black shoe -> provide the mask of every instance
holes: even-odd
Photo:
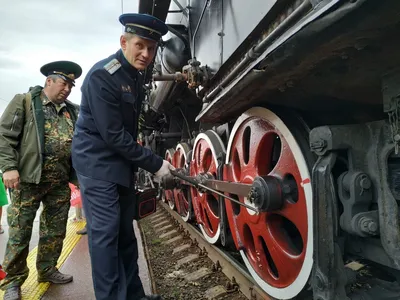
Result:
[[[87,234],[87,230],[86,225],[84,228],[76,232],[76,234],[81,235],[86,235]]]
[[[21,288],[18,286],[14,286],[9,288],[5,291],[4,298],[2,299],[7,300],[20,300],[22,299],[21,294]]]
[[[38,282],[50,282],[54,284],[63,284],[68,283],[73,281],[73,276],[65,274],[62,273],[57,270],[56,271],[48,275],[40,277],[38,277]]]
[[[144,297],[139,300],[162,300],[161,296],[159,295],[148,295]]]

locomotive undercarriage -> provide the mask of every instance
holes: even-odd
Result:
[[[267,293],[278,299],[330,299],[388,299],[399,296],[400,289],[397,284],[399,265],[399,246],[398,215],[400,155],[395,153],[392,128],[387,120],[358,124],[315,127],[310,131],[296,115],[285,112],[278,115],[264,107],[255,107],[245,112],[234,124],[230,123],[198,133],[195,138],[181,141],[174,147],[166,150],[165,157],[184,175],[251,207],[246,207],[184,180],[177,180],[173,187],[166,188],[160,192],[161,197],[188,222],[196,223],[207,241],[229,250],[236,249],[240,252],[241,260],[248,268],[250,273]],[[377,269],[386,274],[380,279],[375,279],[367,268]],[[353,287],[360,276],[366,281],[361,290]],[[362,269],[353,270],[349,267],[354,260],[361,263]],[[235,186],[222,183],[238,183]]]
[[[174,182],[160,185],[160,198],[181,215],[184,220],[197,226],[207,241],[228,251],[235,252],[260,287],[271,296],[278,299],[400,299],[400,241],[399,218],[400,184],[400,155],[398,149],[400,138],[400,71],[392,69],[399,65],[399,40],[388,38],[400,32],[396,10],[387,13],[385,21],[374,27],[374,6],[383,10],[378,2],[359,0],[360,5],[367,2],[366,17],[353,28],[348,27],[354,14],[329,27],[321,21],[309,29],[317,35],[311,39],[310,31],[299,34],[256,65],[245,75],[245,69],[210,101],[205,97],[224,81],[223,69],[215,75],[218,81],[208,81],[199,92],[186,88],[186,81],[197,86],[192,71],[198,75],[209,71],[199,68],[195,59],[186,68],[187,73],[155,75],[159,78],[178,80],[169,92],[155,102],[149,97],[149,107],[143,110],[144,120],[141,126],[141,142],[169,160],[178,169]],[[148,174],[141,169],[139,185],[155,186]],[[346,14],[349,5],[358,5],[356,1],[343,1],[342,14]],[[340,33],[327,43],[336,29]],[[225,78],[231,74],[226,69]]]

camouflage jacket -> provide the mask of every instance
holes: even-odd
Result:
[[[10,102],[0,119],[0,170],[3,172],[14,169],[19,171],[21,182],[38,184],[41,178],[43,163],[43,155],[45,147],[44,136],[44,115],[40,95],[43,88],[39,86],[30,89],[31,99],[31,103],[28,109],[26,109],[26,94],[17,94]],[[78,106],[69,101],[65,101],[66,106],[74,126],[78,115]],[[76,175],[74,170],[71,166],[70,182],[77,184]]]

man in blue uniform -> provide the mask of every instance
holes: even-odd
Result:
[[[134,172],[139,167],[154,174],[159,181],[164,176],[169,176],[173,166],[136,142],[138,122],[142,100],[144,96],[142,71],[146,69],[153,59],[156,52],[157,44],[168,29],[162,21],[149,15],[133,14],[120,15],[120,21],[125,27],[125,32],[120,38],[121,49],[109,57],[95,64],[88,73],[82,85],[82,100],[72,146],[72,155],[73,165],[77,173],[87,220],[87,227],[92,267],[93,284],[97,300],[159,299],[153,296],[145,296],[138,272],[137,257],[137,243],[133,229],[133,222],[135,211],[133,187]]]

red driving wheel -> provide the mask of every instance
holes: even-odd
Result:
[[[200,133],[197,137],[194,144],[190,172],[190,176],[196,176],[204,174],[208,174],[213,178],[217,178],[217,173],[218,165],[217,156],[221,153],[225,154],[225,148],[219,136],[213,131],[210,130],[204,133]],[[192,186],[191,190],[192,200],[196,220],[205,238],[209,243],[214,244],[220,239],[220,223],[218,195],[211,193],[202,193]]]
[[[256,176],[266,176],[275,177],[280,184],[282,206],[278,209],[256,213],[252,210],[225,199],[229,224],[234,242],[251,274],[256,281],[267,293],[276,298],[283,299],[290,299],[299,293],[306,285],[313,265],[313,255],[312,192],[308,165],[296,139],[293,134],[278,116],[265,108],[252,108],[243,114],[235,123],[228,143],[226,161],[227,166],[224,176],[224,181],[252,184]],[[230,195],[242,202],[255,207],[250,198]]]
[[[173,190],[164,190],[162,200],[163,202],[167,202],[170,208],[173,210],[175,209],[175,203],[174,194]],[[172,164],[173,164],[173,158],[175,151],[173,148],[166,150],[165,159],[166,160]]]
[[[190,194],[189,187],[186,185],[182,185],[177,188],[173,190],[175,202],[175,206],[178,212],[181,216],[186,223],[190,218],[190,212],[189,208]],[[175,168],[184,169],[187,174],[189,173],[189,164],[190,160],[189,153],[191,149],[189,145],[185,143],[181,143],[177,145],[173,158],[173,164]]]

